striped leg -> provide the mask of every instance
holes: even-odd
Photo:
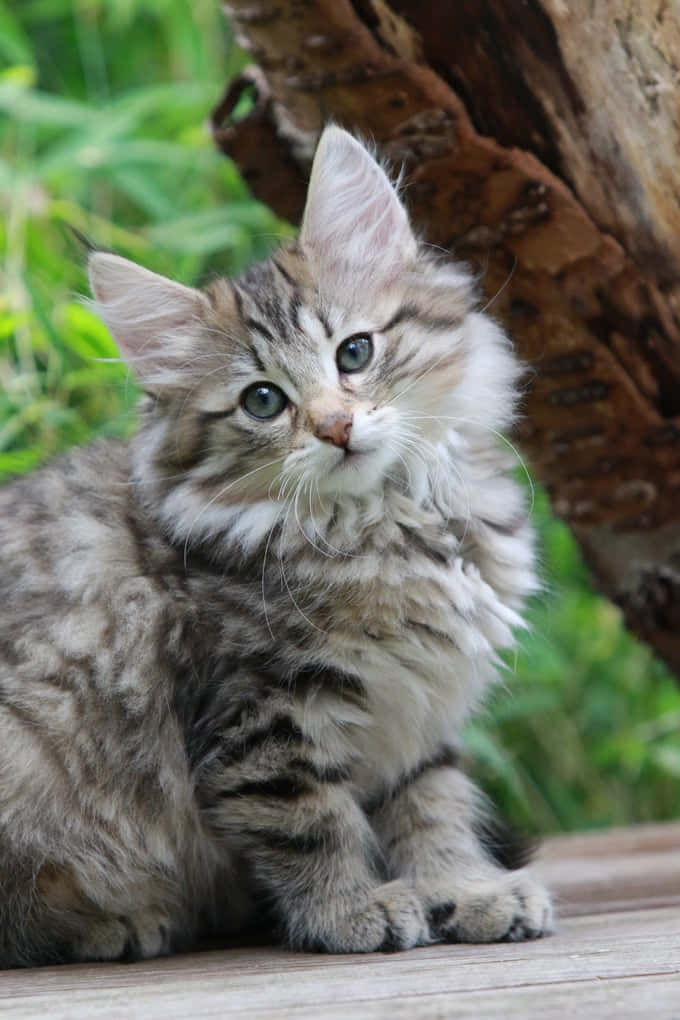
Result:
[[[350,787],[346,762],[330,760],[304,731],[302,718],[296,718],[295,707],[278,695],[257,702],[222,732],[220,752],[201,780],[199,790],[212,830],[230,846],[239,848],[249,862],[258,892],[268,897],[280,921],[283,936],[291,946],[334,952],[359,952],[408,948],[428,940],[428,931],[420,901],[410,885],[398,880],[382,885],[376,864],[378,857],[375,836]]]
[[[474,786],[455,765],[452,753],[444,751],[405,778],[373,814],[372,821],[388,857],[391,875],[411,883],[425,905],[432,941],[485,942],[534,938],[549,933],[552,927],[552,909],[548,893],[525,869],[507,870],[498,864],[483,838],[485,819],[481,798]]]

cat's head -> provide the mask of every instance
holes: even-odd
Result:
[[[91,284],[99,312],[150,398],[146,405],[137,447],[139,476],[163,505],[163,518],[179,537],[190,527],[204,540],[219,532],[229,516],[245,505],[274,508],[262,513],[263,527],[278,507],[292,504],[301,516],[317,502],[374,501],[388,485],[400,486],[418,500],[424,499],[437,465],[437,445],[451,429],[460,434],[506,427],[512,415],[517,368],[504,335],[490,320],[474,311],[470,275],[418,244],[396,190],[373,156],[347,132],[331,126],[324,131],[316,153],[299,240],[231,282],[220,278],[201,290],[185,287],[109,253],[93,253],[89,264]]]

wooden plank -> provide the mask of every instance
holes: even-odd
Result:
[[[657,824],[628,829],[615,829],[606,831],[557,837],[546,842],[539,855],[537,867],[555,895],[559,912],[563,916],[607,910],[623,910],[635,907],[675,904],[680,907],[680,824]]]
[[[532,943],[483,946],[436,946],[392,956],[379,955],[326,957],[315,954],[296,954],[272,948],[210,952],[133,965],[81,966],[7,972],[0,977],[0,1014],[23,1020],[43,1015],[51,1020],[98,1020],[119,1016],[131,1020],[173,1020],[218,1017],[357,1016],[384,1016],[407,1003],[422,1002],[424,1010],[446,1008],[445,1015],[489,1014],[481,1003],[504,1001],[513,1014],[530,1000],[541,1003],[570,1001],[570,1008],[600,1001],[589,992],[590,982],[616,984],[634,979],[657,979],[655,1019],[666,1006],[680,1016],[680,913],[674,908],[565,919],[558,936]]]
[[[680,1020],[680,824],[564,837],[549,841],[541,852],[539,866],[562,898],[564,917],[555,936],[527,944],[436,946],[396,955],[336,956],[290,953],[278,947],[243,947],[190,954],[133,965],[84,965],[0,973],[0,1015],[23,1020],[175,1020],[219,1018],[345,1018],[476,1017],[499,1016],[561,1018],[577,1010],[583,1019],[653,1017],[657,1020]]]
[[[553,836],[545,840],[541,855],[549,859],[565,859],[571,857],[606,853],[610,856],[618,856],[641,852],[656,852],[677,851],[680,847],[680,823],[676,822],[642,824],[632,827],[611,828]]]
[[[592,983],[577,982],[538,988],[532,987],[517,989],[509,996],[506,989],[463,995],[410,996],[388,1003],[363,1003],[352,1015],[360,1020],[376,1020],[383,1017],[392,1020],[449,1020],[482,1020],[511,1017],[515,1020],[538,1017],[542,1020],[564,1020],[578,1011],[582,1020],[673,1020],[678,1020],[679,985],[677,980],[660,977],[647,977]],[[279,1020],[318,1020],[320,1015],[315,1007],[303,1007],[270,1015]],[[349,1015],[344,1006],[332,1005],[324,1009],[323,1020],[347,1020]],[[243,1017],[248,1015],[246,1011],[237,1015]]]

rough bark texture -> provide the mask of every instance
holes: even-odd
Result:
[[[329,118],[373,138],[406,172],[407,204],[427,240],[479,265],[494,314],[504,320],[533,370],[521,440],[558,513],[570,523],[602,588],[623,607],[629,625],[680,671],[680,108],[680,11],[665,0],[389,0],[233,0],[227,5],[240,39],[258,66],[235,83],[214,115],[215,138],[242,168],[255,193],[294,222],[301,212],[311,155],[322,123]],[[236,124],[228,119],[236,97],[250,81],[258,96],[252,115]]]

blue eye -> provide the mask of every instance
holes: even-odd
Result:
[[[257,419],[271,419],[277,416],[284,410],[288,403],[288,398],[280,388],[270,383],[258,382],[246,388],[241,395],[241,405],[248,414]]]
[[[336,360],[339,371],[346,374],[359,371],[365,367],[371,359],[373,354],[373,343],[369,334],[356,334],[343,341],[336,350]]]

